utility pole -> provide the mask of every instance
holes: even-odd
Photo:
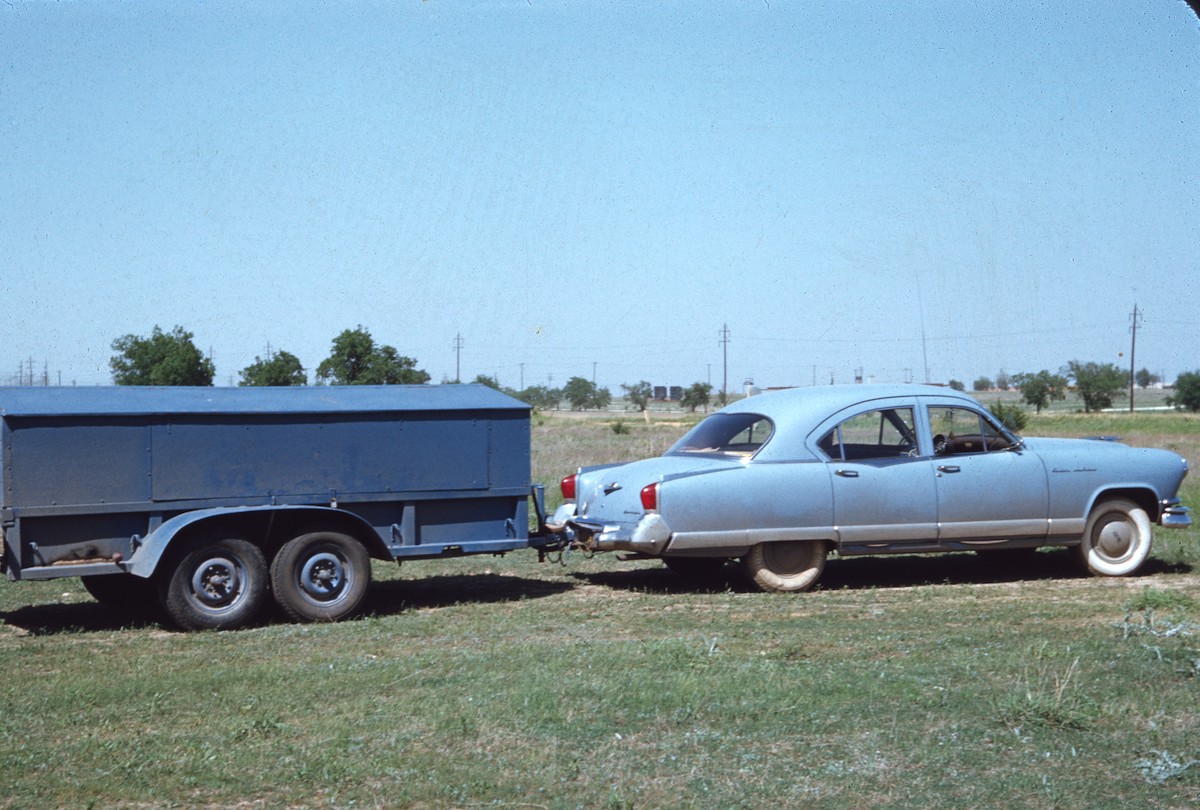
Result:
[[[524,381],[524,373],[525,363],[521,362],[523,363],[519,363],[520,371],[520,390],[523,391],[525,390]]]
[[[597,362],[593,362],[593,367],[592,380],[591,380],[594,386],[596,379],[596,372]]]
[[[722,395],[722,404],[728,404],[727,383],[727,347],[730,340],[730,335],[727,323],[724,323],[720,334],[720,340],[723,350],[723,372]]]
[[[1141,314],[1135,301],[1133,312],[1131,316],[1131,329],[1132,337],[1131,342],[1129,388],[1130,394],[1130,413],[1134,413],[1135,375],[1135,361],[1136,339],[1138,326],[1141,319]]]
[[[464,343],[460,333],[457,333],[453,346],[456,352],[456,374],[455,383],[461,383],[461,373],[460,369],[461,353]]]

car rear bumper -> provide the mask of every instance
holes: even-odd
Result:
[[[574,515],[574,504],[559,507],[549,525],[553,528],[565,529],[574,546],[593,551],[625,551],[654,556],[659,556],[669,543],[672,531],[659,513],[648,513],[635,523],[610,524]]]

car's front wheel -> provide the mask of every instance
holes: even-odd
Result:
[[[1101,501],[1095,505],[1088,519],[1081,542],[1076,548],[1077,558],[1081,566],[1091,574],[1103,576],[1124,576],[1132,574],[1142,565],[1149,555],[1152,543],[1152,532],[1150,519],[1146,511],[1132,501],[1118,498]]]
[[[827,545],[819,541],[785,541],[779,542],[761,543],[752,548],[743,561],[745,571],[752,581],[764,590],[775,592],[798,592],[807,590],[815,584],[823,572],[827,556]]]

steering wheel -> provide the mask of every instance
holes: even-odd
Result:
[[[947,441],[945,435],[941,434],[936,434],[933,438],[933,446],[934,444],[935,455],[941,455],[945,454]]]

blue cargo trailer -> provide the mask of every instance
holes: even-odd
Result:
[[[293,620],[332,621],[355,613],[370,583],[370,560],[426,559],[557,546],[559,539],[546,531],[541,489],[530,482],[530,406],[483,385],[261,388],[0,388],[0,421],[3,554],[0,564],[10,581],[77,576],[99,601],[126,608],[157,599],[176,623],[188,629],[237,627],[251,620],[271,596]],[[539,528],[530,532],[531,497]]]

